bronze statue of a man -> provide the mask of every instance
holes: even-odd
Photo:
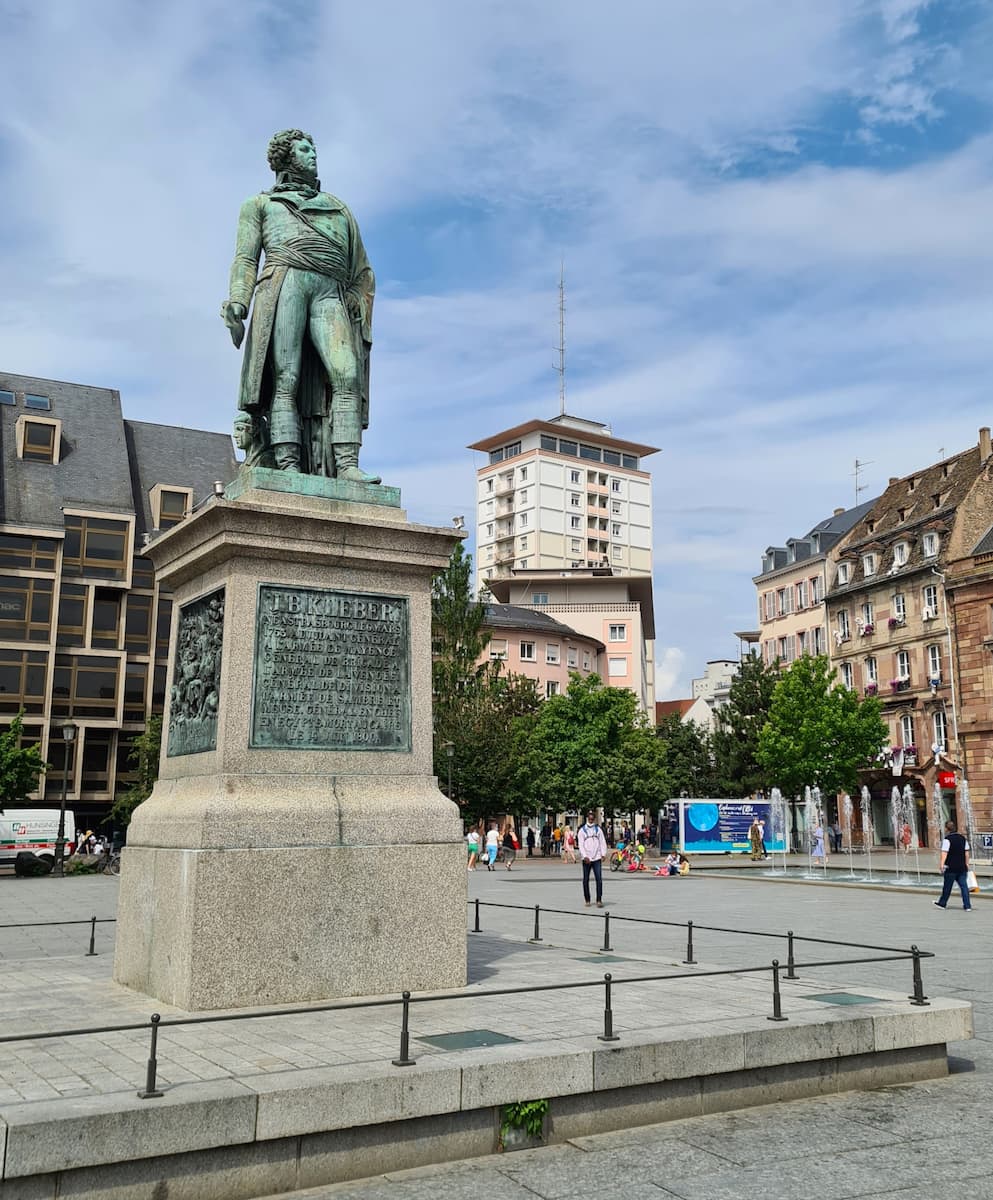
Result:
[[[250,303],[255,300],[242,368],[239,407],[256,421],[257,440],[269,447],[277,469],[327,476],[358,483],[379,483],[380,478],[358,469],[362,430],[368,426],[368,378],[374,279],[355,219],[342,201],[320,189],[313,138],[298,129],[278,132],[270,141],[267,159],[276,176],[275,187],[246,201],[240,213],[229,295],[221,314],[236,347],[241,345]],[[261,252],[266,256],[259,272]]]

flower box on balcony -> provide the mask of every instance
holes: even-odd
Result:
[[[910,686],[910,682],[909,678],[903,678],[889,681],[892,692],[899,692],[908,690]]]
[[[860,632],[862,636],[871,635],[874,631],[874,625],[871,623],[865,623],[861,628]]]
[[[865,694],[868,696],[876,695],[878,691],[878,684],[874,682],[871,682],[865,685]]]
[[[890,630],[903,626],[905,622],[903,619],[896,617],[890,617],[887,623]]]
[[[933,689],[937,689],[941,685],[942,681],[941,676],[937,675],[938,676],[931,676],[929,679],[929,686]]]
[[[905,750],[904,755],[904,765],[911,766],[917,766],[917,756],[916,752],[910,752]]]

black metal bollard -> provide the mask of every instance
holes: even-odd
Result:
[[[789,980],[796,980],[800,978],[795,971],[794,948],[794,932],[790,929],[787,934],[788,940],[788,948],[787,971],[785,978]]]
[[[89,947],[86,956],[96,956],[95,945],[95,936],[96,916],[94,915],[91,919],[91,923],[89,943]]]
[[[540,942],[543,940],[540,935],[540,906],[536,904],[534,907],[534,931],[533,935],[529,940],[529,942],[534,943]]]
[[[137,1093],[138,1097],[144,1099],[162,1097],[163,1092],[157,1089],[156,1081],[157,1065],[157,1042],[158,1028],[161,1018],[160,1014],[155,1013],[150,1017],[151,1031],[150,1050],[147,1062],[145,1087]]]
[[[608,952],[612,950],[610,942],[610,913],[604,913],[604,935],[603,944],[601,948],[601,952]]]
[[[920,962],[920,951],[916,945],[912,945],[911,949],[913,957],[913,993],[909,998],[913,1006],[930,1006],[928,998],[924,993]]]
[[[612,976],[609,972],[604,975],[605,991],[604,1030],[602,1035],[598,1035],[598,1040],[607,1041],[612,1041],[619,1040],[619,1036],[614,1034],[612,1020],[611,983]]]
[[[695,965],[695,960],[693,956],[693,924],[692,920],[687,920],[687,945],[686,958],[682,961],[687,965]]]
[[[475,914],[475,923],[472,932],[476,933],[481,932],[480,919],[480,901],[477,897],[474,902]]]
[[[391,1060],[393,1065],[400,1067],[415,1065],[416,1060],[409,1058],[409,1010],[410,992],[405,990],[402,994],[402,1023],[400,1043],[400,1057]]]
[[[773,1015],[766,1018],[772,1021],[782,1022],[788,1019],[782,1014],[781,999],[779,982],[779,960],[775,958],[772,962],[773,986]]]

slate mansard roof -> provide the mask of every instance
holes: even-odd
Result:
[[[63,527],[63,509],[103,511],[110,515],[136,516],[137,533],[152,530],[148,492],[155,484],[194,489],[194,504],[211,492],[215,479],[227,483],[238,470],[230,435],[124,420],[117,390],[0,372],[0,390],[14,393],[16,403],[0,405],[0,522],[54,529]],[[17,458],[16,423],[23,416],[62,421],[58,464],[26,461]],[[25,393],[50,399],[49,410],[25,408]]]
[[[836,512],[818,523],[802,538],[789,538],[785,547],[768,546],[763,557],[763,571],[752,579],[756,583],[806,559],[822,557],[869,512],[878,501],[877,497],[849,509]],[[770,560],[767,568],[766,560]]]

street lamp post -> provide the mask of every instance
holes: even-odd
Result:
[[[447,789],[448,798],[452,800],[452,775],[454,751],[454,745],[451,741],[447,741],[442,744],[447,757],[448,772]]]
[[[60,810],[54,869],[54,874],[59,877],[64,876],[63,866],[66,841],[65,834],[65,817],[71,749],[74,741],[77,729],[76,725],[69,720],[60,726],[64,742],[64,763],[60,805]]]

